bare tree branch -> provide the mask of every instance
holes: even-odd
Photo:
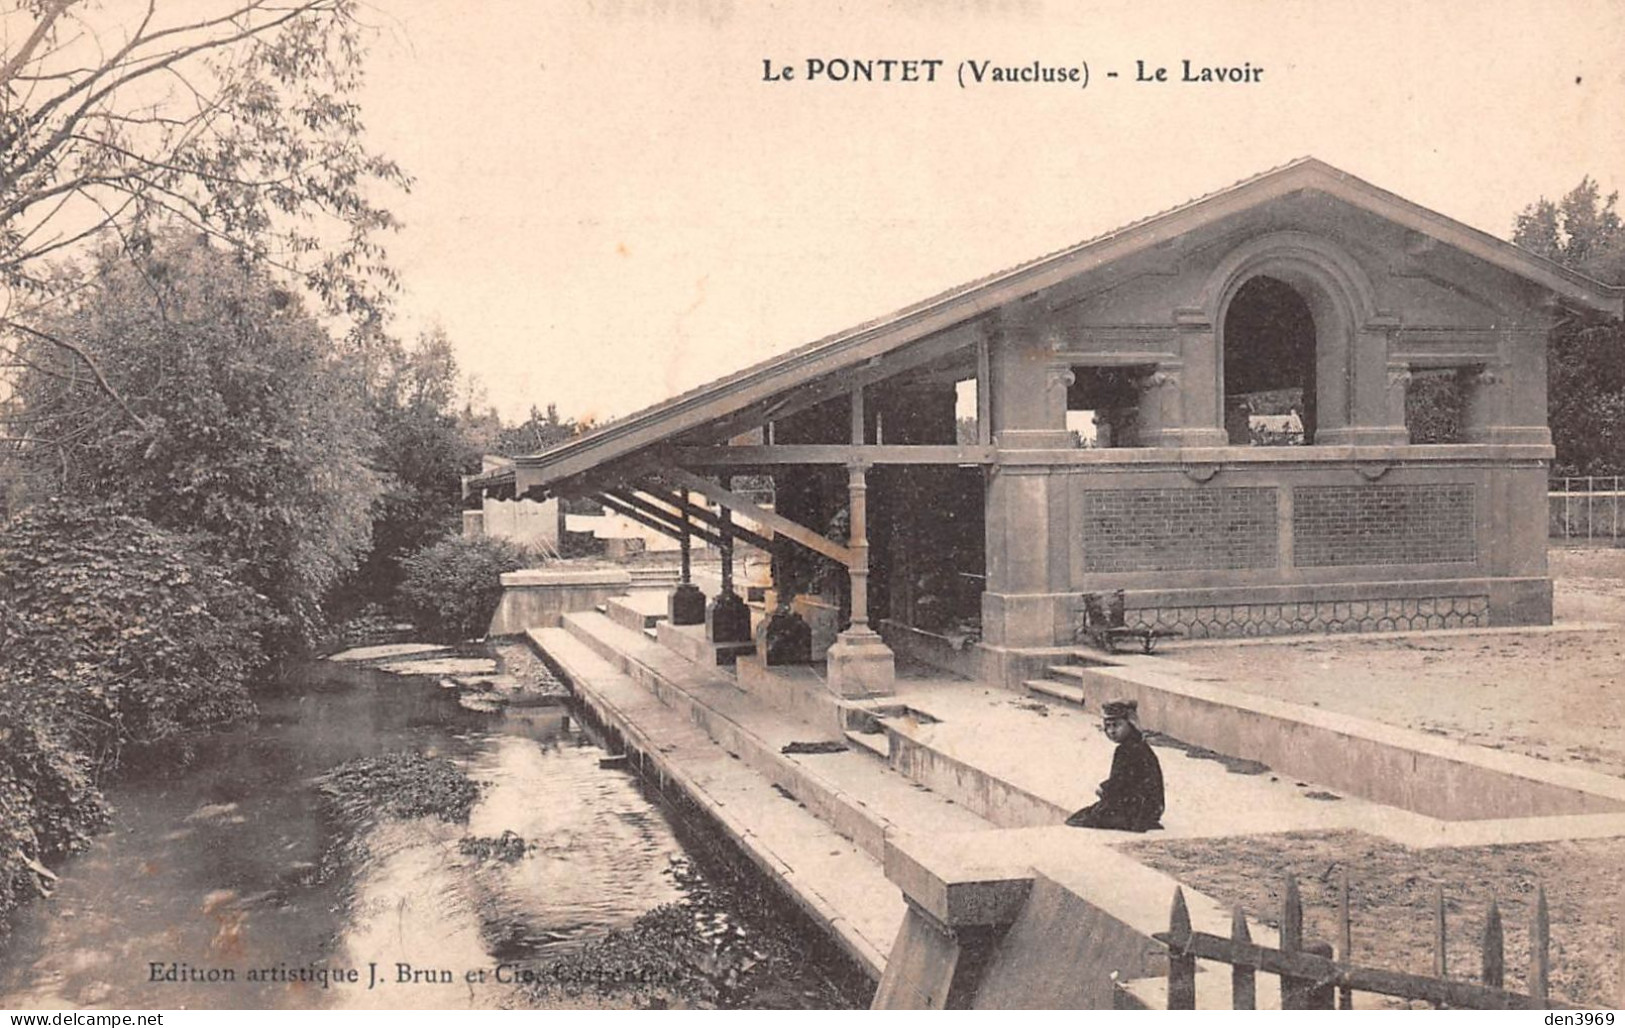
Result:
[[[134,411],[119,393],[110,384],[92,357],[82,348],[71,341],[33,327],[12,321],[10,327],[67,351],[79,358],[94,378],[99,388],[116,403],[128,418],[144,429],[150,427],[147,421]]]

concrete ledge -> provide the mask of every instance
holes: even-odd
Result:
[[[537,568],[505,573],[499,578],[505,592],[488,626],[487,634],[494,637],[520,634],[531,628],[557,627],[566,613],[593,609],[610,598],[627,592],[631,584],[631,576],[627,571],[615,568]]]
[[[885,861],[886,877],[902,889],[914,910],[936,922],[952,937],[964,937],[967,929],[992,929],[994,941],[984,967],[966,972],[974,981],[954,981],[977,1009],[1104,1009],[1151,1006],[1158,974],[1166,973],[1162,946],[1150,936],[1166,928],[1177,880],[1100,844],[1095,831],[1052,827],[919,837],[898,837],[888,844]],[[919,978],[917,988],[904,981],[880,993],[896,1000],[942,992],[940,968],[946,949],[938,940],[905,926],[892,955],[891,976]],[[1194,929],[1229,936],[1231,912],[1206,895],[1186,887],[1184,893]],[[1200,964],[1198,999],[1203,1008],[1228,1008],[1230,975]],[[1260,1008],[1279,1006],[1279,996],[1266,975],[1257,983]],[[1256,923],[1252,937],[1258,945],[1274,946],[1278,938],[1272,929]],[[1120,983],[1138,980],[1136,987],[1120,991]]]

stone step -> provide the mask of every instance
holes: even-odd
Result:
[[[777,883],[873,977],[879,979],[906,908],[898,889],[887,881],[879,859],[839,835],[834,828],[774,788],[774,784],[730,756],[680,710],[674,709],[603,657],[578,635],[563,628],[531,629],[530,642],[600,720],[622,737],[632,763],[657,774],[662,787],[676,789],[701,808],[756,866]]]
[[[619,625],[636,630],[652,628],[668,617],[668,595],[660,591],[642,590],[632,592],[625,596],[613,597],[606,602],[604,613]]]
[[[890,756],[890,746],[888,736],[883,732],[863,732],[854,730],[845,732],[844,735],[849,744],[859,751],[871,753],[883,760],[889,762]]]
[[[1057,679],[1031,679],[1023,682],[1023,686],[1029,693],[1045,698],[1054,699],[1080,707],[1087,707],[1085,691],[1079,686],[1056,680]]]
[[[660,701],[706,732],[722,749],[789,794],[841,834],[878,859],[883,855],[886,837],[892,832],[975,831],[991,827],[988,821],[965,808],[916,784],[886,764],[875,762],[876,751],[866,746],[836,753],[784,754],[781,750],[790,743],[831,741],[816,729],[740,690],[732,675],[693,662],[598,614],[578,613],[564,617],[564,631],[657,696]]]

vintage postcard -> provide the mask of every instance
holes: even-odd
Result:
[[[3,14],[0,343],[0,1008],[31,1012],[183,1010],[1613,1008],[1625,997],[1624,744],[1625,518],[1625,236],[1615,199],[1625,173],[1625,7],[1603,0],[901,1],[860,5],[726,0],[12,1]]]

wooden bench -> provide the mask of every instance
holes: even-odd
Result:
[[[1103,601],[1103,593],[1087,593],[1083,595],[1085,621],[1083,631],[1096,647],[1113,654],[1117,653],[1119,644],[1128,640],[1138,640],[1145,654],[1151,654],[1159,640],[1182,635],[1179,630],[1166,628],[1132,627],[1126,625],[1124,591],[1118,590],[1111,594],[1109,608]]]

